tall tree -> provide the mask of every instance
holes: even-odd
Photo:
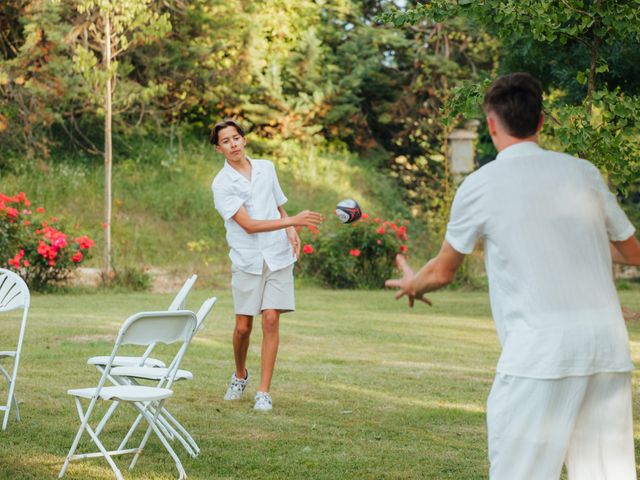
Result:
[[[102,106],[104,117],[104,203],[103,226],[104,235],[103,258],[103,271],[105,282],[109,279],[111,271],[111,230],[112,208],[112,154],[113,90],[117,82],[120,64],[118,60],[123,54],[136,46],[153,41],[164,36],[171,28],[167,14],[160,14],[152,9],[151,0],[75,0],[75,8],[80,15],[69,38],[74,44],[74,65],[88,83],[95,87],[96,94],[101,90],[103,99]],[[151,95],[162,89],[154,84],[150,84],[146,90],[146,95]]]

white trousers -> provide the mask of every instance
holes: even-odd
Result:
[[[564,463],[567,468],[569,480],[636,480],[631,395],[631,372],[619,373],[600,373],[588,376],[568,377],[557,379],[535,379],[497,374],[487,402],[487,421],[491,480],[558,480]]]

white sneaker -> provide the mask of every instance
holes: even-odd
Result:
[[[246,372],[246,379],[241,379],[236,376],[235,372],[233,373],[227,390],[224,396],[224,400],[231,401],[236,400],[240,400],[242,397],[246,387],[249,381],[249,374],[247,369]]]
[[[258,391],[255,396],[254,410],[264,411],[268,411],[272,410],[272,400],[270,395],[266,392],[262,392]]]

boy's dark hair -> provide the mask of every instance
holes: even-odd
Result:
[[[527,73],[518,72],[500,77],[491,84],[484,97],[483,108],[485,112],[494,112],[512,137],[525,138],[535,134],[539,123],[542,110],[542,85],[537,79]]]
[[[210,143],[214,145],[218,145],[218,137],[220,130],[229,127],[234,127],[241,136],[245,138],[245,133],[241,126],[235,121],[231,119],[223,119],[223,120],[215,124],[211,131],[210,138]]]

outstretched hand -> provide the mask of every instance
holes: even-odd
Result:
[[[324,217],[320,213],[308,210],[305,210],[292,217],[293,225],[298,226],[304,226],[309,227],[311,226],[316,227],[324,221]]]
[[[419,300],[431,306],[432,302],[421,293],[416,293],[412,287],[412,281],[414,277],[414,272],[409,266],[406,259],[403,255],[399,254],[396,257],[396,264],[398,268],[402,273],[402,278],[396,279],[389,279],[385,281],[385,287],[390,288],[397,288],[398,290],[395,296],[396,301],[406,295],[408,297],[409,307],[413,308],[415,300]]]

